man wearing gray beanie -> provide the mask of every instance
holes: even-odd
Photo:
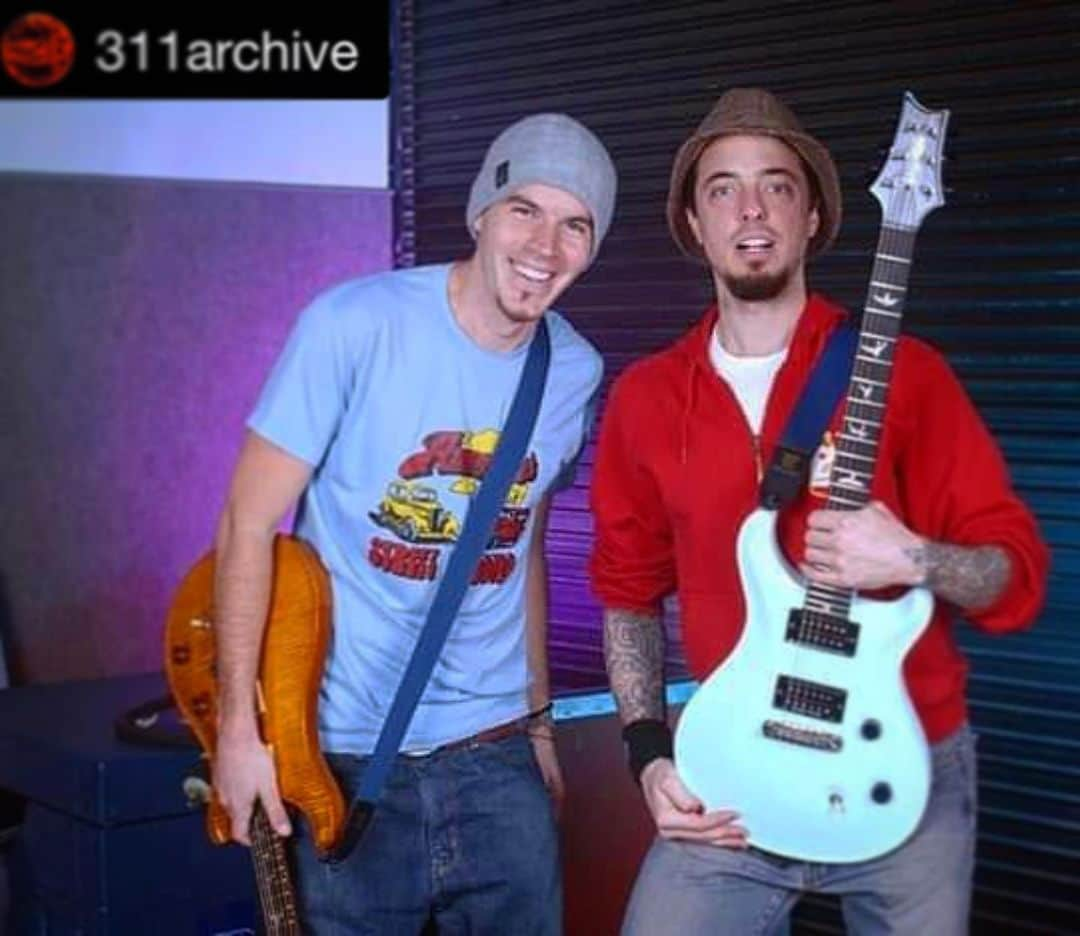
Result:
[[[540,183],[557,187],[578,198],[589,212],[594,230],[590,259],[594,258],[612,220],[616,189],[616,175],[608,153],[598,139],[579,123],[565,115],[550,113],[528,117],[508,127],[493,142],[471,189],[466,214],[466,222],[471,232],[481,213],[494,202],[508,197],[521,187],[533,183]]]
[[[215,792],[231,816],[233,838],[246,844],[254,804],[259,800],[278,835],[293,835],[297,892],[304,932],[419,932],[431,921],[440,929],[481,934],[562,932],[561,887],[555,819],[564,787],[555,750],[547,665],[545,529],[550,495],[570,484],[587,434],[602,369],[601,357],[552,306],[593,261],[612,220],[617,178],[611,158],[595,134],[565,114],[539,114],[518,121],[493,140],[470,191],[465,220],[476,247],[467,259],[370,276],[341,284],[316,298],[300,317],[253,410],[218,530],[216,595],[220,699],[218,746],[213,766]],[[334,632],[317,705],[320,743],[347,802],[354,801],[399,684],[506,421],[533,340],[547,334],[551,356],[535,427],[420,699],[366,829],[356,845],[331,864],[319,860],[305,821],[291,824],[278,793],[273,760],[260,736],[254,702],[261,644],[274,571],[271,543],[280,521],[296,506],[295,533],[314,547],[331,575]]]

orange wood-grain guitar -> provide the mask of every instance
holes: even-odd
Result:
[[[321,754],[317,730],[317,700],[330,633],[331,594],[329,577],[312,547],[294,538],[279,534],[274,541],[274,568],[270,605],[261,654],[257,690],[261,733],[275,763],[278,786],[282,799],[305,815],[316,847],[323,854],[332,852],[342,840],[346,811],[344,799]],[[212,758],[216,749],[218,704],[215,631],[213,607],[214,553],[210,551],[197,562],[180,583],[168,614],[165,639],[165,670],[178,709],[195,734],[207,758]],[[257,803],[251,822],[252,857],[266,929],[270,936],[292,936],[301,932],[283,842],[273,831],[263,809]],[[212,795],[207,810],[207,830],[212,841],[222,845],[230,840],[230,820],[217,798]]]

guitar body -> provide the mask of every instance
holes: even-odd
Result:
[[[279,535],[274,542],[274,570],[269,614],[264,635],[258,682],[262,735],[273,754],[281,797],[306,815],[316,847],[328,853],[341,838],[345,817],[345,801],[321,754],[317,728],[318,693],[330,636],[330,585],[328,576],[312,547],[296,539]],[[168,614],[165,637],[167,678],[178,707],[209,758],[216,750],[218,703],[213,605],[214,552],[204,555],[181,581]],[[208,834],[215,843],[223,844],[231,840],[228,814],[214,797],[207,811]]]
[[[791,609],[802,607],[806,590],[781,553],[776,538],[776,512],[757,510],[745,521],[738,537],[737,553],[747,607],[747,622],[734,652],[700,686],[681,714],[675,741],[675,758],[680,778],[710,809],[733,808],[738,812],[754,846],[800,860],[833,863],[863,861],[897,847],[916,829],[929,795],[929,755],[922,729],[905,689],[901,669],[907,651],[929,623],[934,601],[925,589],[912,589],[894,602],[855,598],[849,618],[860,626],[858,652],[854,658],[800,648],[784,641]],[[845,692],[843,720],[833,723],[775,707],[778,679],[794,677]],[[792,740],[816,738],[823,733],[839,739],[839,749],[822,749]],[[762,727],[773,722],[792,727],[790,737],[768,737]],[[874,740],[863,735],[868,722],[880,728]],[[887,802],[875,802],[883,793],[885,783],[891,793]]]

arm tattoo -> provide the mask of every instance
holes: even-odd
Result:
[[[967,547],[939,543],[927,542],[908,550],[908,554],[924,573],[923,584],[944,600],[968,610],[978,610],[989,606],[1001,595],[1011,575],[1011,564],[1007,553],[998,546]]]
[[[664,680],[664,634],[661,616],[620,610],[606,609],[604,615],[604,646],[607,671],[623,725],[644,718],[665,719]]]

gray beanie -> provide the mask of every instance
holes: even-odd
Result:
[[[509,126],[492,142],[472,186],[466,212],[468,230],[475,236],[474,222],[492,203],[507,197],[525,185],[542,183],[563,189],[578,198],[591,212],[594,230],[591,259],[595,256],[612,220],[616,190],[616,172],[613,162],[600,140],[579,122],[564,114],[548,113],[526,117]]]

